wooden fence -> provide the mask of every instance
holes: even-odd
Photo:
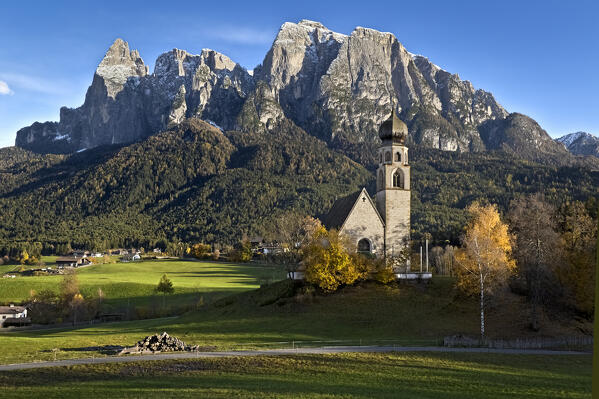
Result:
[[[548,337],[532,337],[509,339],[479,339],[460,335],[444,337],[443,345],[449,347],[478,347],[500,349],[581,349],[593,347],[593,337],[584,335],[576,336]]]

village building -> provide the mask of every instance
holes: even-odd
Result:
[[[69,255],[73,257],[81,258],[85,258],[90,255],[89,251],[81,250],[73,250]]]
[[[30,324],[30,320],[27,316],[27,308],[23,306],[16,306],[12,304],[8,306],[0,306],[0,327],[17,326],[25,325]]]
[[[56,259],[56,263],[58,267],[76,267],[89,265],[91,262],[87,257],[67,256],[63,256]]]
[[[128,262],[141,260],[141,256],[140,252],[127,252],[126,254],[121,256],[120,261],[123,262]]]

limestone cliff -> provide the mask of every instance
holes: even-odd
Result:
[[[148,70],[137,51],[130,51],[128,44],[118,38],[109,49],[96,71],[91,85],[87,92],[84,104],[77,109],[61,108],[59,122],[36,123],[17,132],[16,145],[39,152],[50,152],[67,153],[102,145],[137,141],[182,121],[187,117],[199,117],[227,129],[231,129],[247,95],[253,90],[254,81],[246,70],[223,55],[211,50],[203,50],[198,56],[176,49],[158,56],[153,74],[148,74]]]
[[[59,122],[36,123],[19,131],[16,140],[18,146],[41,152],[70,152],[106,144],[137,141],[191,117],[204,119],[225,130],[255,131],[276,129],[282,119],[290,120],[310,134],[320,138],[359,161],[369,162],[371,149],[378,145],[377,128],[394,107],[410,128],[410,143],[450,151],[480,151],[502,149],[524,157],[568,155],[564,147],[556,144],[538,124],[524,115],[510,114],[487,92],[432,63],[427,58],[409,53],[393,34],[359,27],[348,35],[336,33],[317,22],[303,20],[298,23],[284,23],[261,64],[251,73],[224,55],[212,50],[203,50],[198,56],[177,48],[159,56],[151,75],[137,51],[130,51],[127,43],[118,38],[108,51],[97,69],[83,105],[77,109],[62,108]]]

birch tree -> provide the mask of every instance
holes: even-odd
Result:
[[[511,257],[511,241],[507,225],[501,221],[496,205],[490,205],[484,206],[474,202],[468,209],[471,218],[471,222],[467,225],[462,247],[456,255],[457,266],[456,271],[458,287],[469,294],[478,294],[480,298],[480,327],[481,339],[485,338],[485,295],[491,292],[508,278],[515,268],[515,264]]]
[[[509,216],[511,230],[515,236],[514,257],[517,262],[518,274],[525,278],[527,289],[527,293],[531,306],[531,328],[536,331],[539,329],[539,307],[544,301],[550,288],[551,272],[556,254],[559,249],[559,236],[556,231],[555,220],[556,209],[545,201],[541,194],[535,194],[525,198],[519,198],[511,203]]]

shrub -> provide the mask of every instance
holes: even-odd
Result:
[[[31,294],[28,307],[30,316],[33,323],[42,324],[49,324],[58,321],[58,317],[60,316],[59,299],[58,295],[54,292],[50,290],[43,290],[38,293],[31,291]]]
[[[375,258],[366,258],[366,268],[368,271],[369,277],[373,280],[384,284],[388,284],[395,281],[395,276],[393,264],[393,259]]]
[[[248,262],[251,260],[253,253],[252,254],[251,243],[247,240],[241,240],[237,245],[231,253],[230,257],[232,261],[237,262]]]
[[[211,247],[209,244],[197,243],[192,246],[190,251],[193,256],[198,259],[205,259],[209,257],[211,252]]]
[[[348,241],[335,230],[327,231],[324,227],[320,227],[313,235],[307,245],[303,250],[303,261],[306,267],[305,277],[308,282],[316,285],[325,291],[331,292],[337,290],[339,286],[352,284],[357,280],[365,278],[368,274],[363,261],[352,255],[350,250],[351,246]]]

